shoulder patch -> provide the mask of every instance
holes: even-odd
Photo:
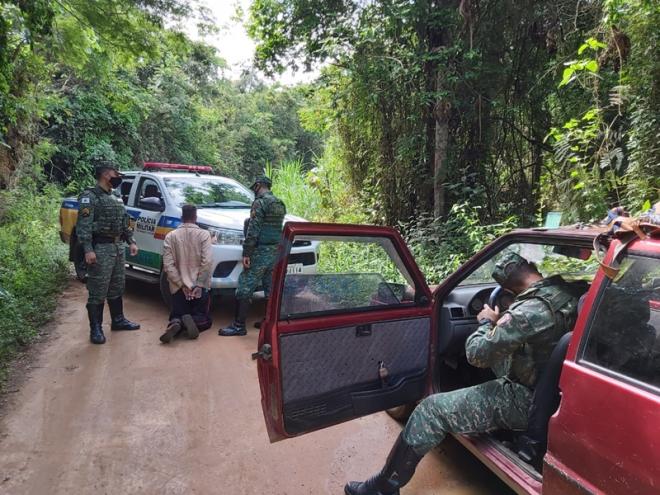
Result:
[[[82,203],[80,204],[90,204],[90,198],[88,197],[82,197],[80,202]]]
[[[84,217],[88,217],[90,214],[90,209],[86,207],[81,209],[81,215]]]

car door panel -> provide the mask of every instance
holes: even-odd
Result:
[[[319,425],[339,422],[349,417],[360,416],[398,405],[402,401],[417,399],[424,391],[428,361],[430,318],[414,318],[301,333],[287,333],[280,336],[280,357],[282,365],[282,389],[285,425],[287,432],[298,433]],[[387,377],[381,378],[380,369],[387,369]]]
[[[430,389],[430,370],[432,366],[433,323],[430,291],[398,233],[390,228],[294,223],[285,227],[279,260],[274,270],[273,287],[259,341],[261,351],[268,348],[268,354],[262,354],[258,364],[263,410],[271,442],[309,432],[361,416],[421,399]],[[395,304],[388,284],[376,277],[377,273],[333,274],[322,273],[306,275],[286,274],[286,256],[298,235],[334,236],[332,242],[341,242],[342,236],[351,236],[352,240],[363,238],[388,246],[408,275],[415,291],[415,299]],[[285,284],[287,275],[299,291],[292,290],[291,283]]]

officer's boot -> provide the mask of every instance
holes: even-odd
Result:
[[[247,334],[246,325],[246,321],[247,315],[250,305],[249,299],[240,299],[236,301],[236,311],[234,321],[230,326],[220,330],[218,335],[225,336],[243,336]]]
[[[140,329],[140,325],[126,319],[123,313],[123,301],[121,296],[113,299],[108,299],[108,304],[111,316],[111,330],[115,331],[124,330],[136,330]]]
[[[90,326],[90,342],[94,344],[104,344],[106,341],[102,328],[104,303],[99,304],[86,304]]]
[[[413,475],[418,464],[422,458],[408,445],[400,434],[392,449],[382,470],[376,475],[364,482],[350,482],[346,484],[344,489],[346,495],[399,495],[399,489],[409,482]]]
[[[254,328],[259,329],[261,329],[263,323],[265,319],[265,315],[262,319],[254,323]],[[265,306],[267,309],[268,303],[268,298],[266,298],[265,301]]]

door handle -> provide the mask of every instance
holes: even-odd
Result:
[[[263,344],[263,345],[259,351],[255,353],[252,353],[251,358],[252,356],[252,360],[257,360],[255,359],[261,358],[265,360],[270,360],[272,357],[272,346],[269,344]]]

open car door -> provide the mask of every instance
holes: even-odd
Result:
[[[258,368],[264,416],[271,443],[362,416],[419,400],[430,390],[433,361],[433,317],[431,292],[399,233],[387,227],[304,223],[286,223],[280,256],[274,270],[272,291],[259,339]],[[317,274],[296,273],[295,265],[288,263],[291,246],[317,245]]]

